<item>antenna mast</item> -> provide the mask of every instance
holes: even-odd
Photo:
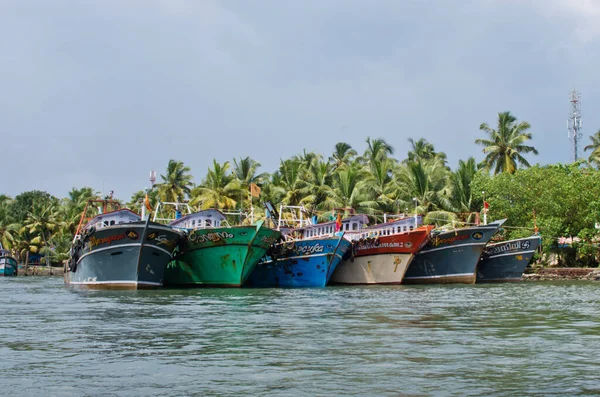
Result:
[[[571,141],[572,151],[572,160],[575,161],[578,159],[579,143],[582,137],[582,131],[581,133],[582,126],[581,103],[581,95],[577,90],[573,89],[570,95],[570,100],[571,108],[569,117],[568,122],[568,136]]]

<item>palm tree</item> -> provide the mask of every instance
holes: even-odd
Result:
[[[307,183],[304,178],[307,165],[306,162],[296,157],[292,158],[293,159],[282,160],[278,171],[273,177],[273,181],[279,189],[281,196],[281,202],[286,205],[298,205],[307,193]]]
[[[451,209],[446,183],[448,176],[448,172],[442,160],[439,160],[410,162],[399,167],[397,173],[398,183],[401,189],[400,198],[400,203],[407,208],[413,208],[417,204],[417,212],[421,214],[425,214],[430,211],[446,210]]]
[[[591,163],[596,163],[599,167],[600,165],[600,130],[598,130],[594,135],[589,138],[592,140],[592,144],[588,145],[584,148],[584,152],[585,151],[591,150],[592,151],[589,157],[588,161]]]
[[[333,193],[332,184],[332,171],[333,165],[327,162],[324,162],[320,160],[314,160],[305,174],[305,180],[307,184],[306,189],[306,195],[301,201],[302,204],[310,204],[311,208],[314,209],[332,208],[334,204],[332,200]]]
[[[222,209],[235,209],[237,202],[231,197],[236,197],[239,190],[236,185],[233,175],[229,171],[231,164],[227,161],[222,165],[213,159],[213,167],[209,169],[204,181],[191,192],[192,198],[190,202],[190,206],[198,206],[199,209],[207,209],[211,208]]]
[[[51,234],[59,225],[56,218],[56,214],[54,212],[54,204],[46,205],[42,203],[34,203],[32,210],[28,214],[22,229],[33,235],[37,235],[42,238],[43,246],[47,249],[49,246],[48,241]],[[46,265],[50,266],[49,256],[45,254],[46,261]]]
[[[344,142],[339,142],[335,145],[335,149],[332,155],[329,159],[329,163],[333,164],[333,170],[340,168],[340,167],[349,165],[353,160],[357,153],[350,145]]]
[[[171,159],[168,164],[166,175],[161,175],[162,183],[158,184],[159,198],[164,202],[183,202],[187,196],[190,196],[192,184],[192,175],[188,173],[192,170],[182,162]]]
[[[530,167],[529,162],[524,158],[522,154],[531,153],[537,155],[538,151],[532,146],[523,145],[526,142],[532,139],[532,133],[525,132],[530,128],[530,123],[523,121],[517,123],[517,119],[507,111],[498,114],[498,125],[496,130],[489,127],[487,123],[482,123],[479,129],[487,134],[489,139],[476,139],[475,143],[479,145],[484,146],[483,151],[487,156],[481,164],[485,170],[489,170],[494,169],[494,174],[505,172],[512,174],[517,170],[517,163],[525,167]]]
[[[474,157],[469,157],[467,161],[459,160],[458,167],[450,176],[450,201],[452,205],[452,210],[461,213],[468,213],[467,222],[472,222],[473,213],[478,212],[477,206],[481,204],[481,200],[475,200],[471,188],[472,182],[477,172],[477,165]]]
[[[377,206],[377,202],[373,200],[367,188],[368,184],[367,180],[368,172],[359,163],[355,162],[348,166],[338,170],[334,175],[334,187],[332,199],[333,208],[351,208],[357,212],[371,215],[375,213],[375,209]]]
[[[393,155],[394,151],[393,147],[386,142],[385,140],[381,139],[373,139],[372,141],[370,137],[366,139],[367,148],[364,154],[361,158],[362,161],[368,164],[376,160],[381,160],[388,157],[388,156]]]
[[[407,139],[411,145],[411,148],[408,152],[407,158],[405,162],[411,161],[426,160],[438,159],[446,161],[446,154],[442,152],[436,152],[433,144],[422,138],[416,141],[412,138]]]

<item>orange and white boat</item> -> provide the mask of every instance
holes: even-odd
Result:
[[[406,217],[372,226],[366,227],[358,233],[347,233],[346,235],[353,243],[352,254],[344,259],[337,267],[331,278],[331,283],[336,284],[401,284],[407,269],[416,254],[429,240],[433,226],[419,226],[422,217]]]

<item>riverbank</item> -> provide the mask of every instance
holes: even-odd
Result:
[[[32,266],[28,266],[27,270],[23,267],[19,267],[18,272],[18,276],[63,276],[63,267]]]
[[[524,281],[540,281],[563,280],[585,280],[600,281],[600,268],[535,268],[531,269],[527,269],[526,273],[522,276]]]

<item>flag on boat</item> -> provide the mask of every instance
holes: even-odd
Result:
[[[484,202],[484,211],[486,211],[487,212],[489,208],[489,203],[485,201]]]
[[[255,183],[251,183],[250,186],[250,188],[251,196],[255,197],[259,197],[260,196],[261,188],[257,185]]]
[[[340,213],[338,213],[335,226],[335,231],[337,232],[341,230],[342,224],[342,214]]]
[[[146,192],[144,203],[145,203],[145,206],[148,211],[152,211],[152,208],[150,204],[148,193]]]

